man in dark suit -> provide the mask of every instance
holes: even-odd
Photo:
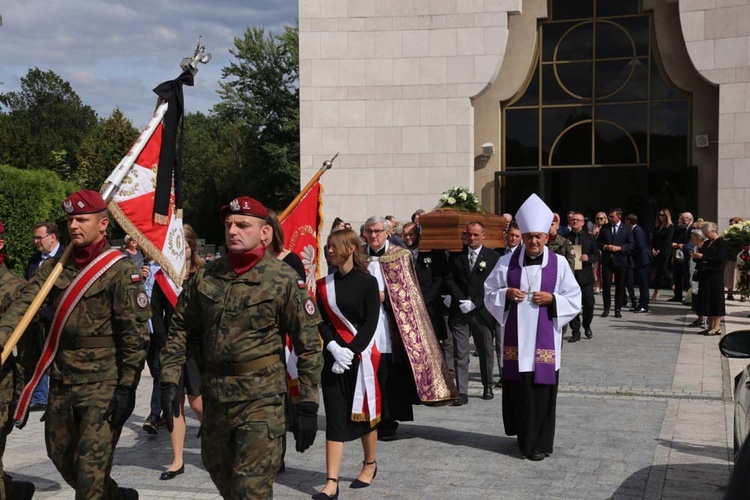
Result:
[[[414,256],[414,264],[417,277],[436,337],[440,341],[449,371],[454,376],[452,337],[447,334],[445,322],[443,305],[441,294],[447,267],[447,258],[445,250],[419,251],[420,231],[417,224],[410,222],[403,225],[403,238],[405,243]]]
[[[484,225],[480,222],[472,222],[467,225],[465,233],[468,245],[460,252],[451,254],[446,279],[446,288],[451,298],[449,325],[453,337],[454,351],[454,366],[460,399],[453,403],[459,405],[468,403],[469,361],[469,336],[473,338],[479,354],[481,376],[484,389],[482,398],[488,400],[494,397],[492,388],[493,366],[493,341],[496,322],[484,305],[484,282],[501,256],[496,251],[482,246],[486,236]]]
[[[572,245],[580,245],[580,253],[581,269],[573,271],[575,278],[581,288],[582,298],[582,317],[585,336],[590,339],[594,336],[591,328],[594,306],[594,283],[593,264],[599,261],[600,252],[595,238],[585,230],[585,220],[582,213],[574,212],[569,218],[571,229],[567,237]],[[572,335],[568,342],[572,343],[581,340],[581,315],[578,315],[569,322],[572,331]]]
[[[48,259],[61,255],[66,247],[59,242],[59,230],[56,224],[50,221],[36,223],[33,227],[33,238],[37,250],[31,257],[24,272],[24,279],[29,280],[40,266]],[[26,373],[33,373],[37,361],[41,355],[45,340],[47,327],[51,324],[54,313],[54,309],[51,305],[39,310],[38,319],[30,324],[21,340],[24,344],[27,355],[23,360]],[[33,394],[29,411],[44,411],[47,405],[49,386],[48,374],[44,374]]]
[[[649,308],[649,283],[651,267],[653,260],[653,255],[649,247],[648,236],[645,231],[638,223],[638,217],[634,214],[629,214],[626,218],[627,223],[631,230],[633,237],[634,246],[631,255],[633,261],[635,282],[639,288],[639,297],[637,306],[631,309],[631,312],[642,313],[648,312]]]
[[[601,317],[609,317],[611,302],[611,285],[614,277],[615,283],[615,318],[621,318],[621,308],[625,300],[625,284],[629,259],[629,254],[633,247],[633,238],[629,227],[621,221],[622,211],[618,208],[614,208],[609,211],[609,224],[602,227],[599,234],[597,242],[602,253],[602,274],[603,288],[602,293],[604,310]]]
[[[678,226],[675,231],[672,246],[675,252],[678,248],[683,255],[683,259],[674,258],[673,267],[673,274],[674,296],[667,302],[676,302],[681,303],[683,300],[683,290],[689,286],[687,276],[689,268],[689,255],[684,247],[690,243],[692,229],[694,228],[693,221],[693,215],[689,212],[682,212],[678,219]]]

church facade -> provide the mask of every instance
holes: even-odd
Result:
[[[299,0],[301,160],[303,184],[329,158],[340,152],[333,169],[324,175],[324,212],[329,220],[338,216],[358,227],[369,215],[393,215],[404,221],[417,209],[434,209],[442,192],[454,186],[465,186],[477,193],[488,212],[513,212],[534,191],[557,211],[582,210],[588,216],[616,205],[650,223],[662,206],[675,212],[686,210],[726,227],[729,217],[750,215],[750,2],[743,0]]]

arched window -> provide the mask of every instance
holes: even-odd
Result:
[[[651,15],[643,12],[639,0],[549,0],[549,19],[541,23],[535,66],[526,85],[503,109],[504,151],[504,168],[508,170],[564,167],[688,165],[690,158],[690,133],[691,99],[689,94],[678,89],[668,80],[658,58]]]

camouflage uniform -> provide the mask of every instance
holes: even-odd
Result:
[[[117,262],[88,289],[71,314],[63,330],[59,348],[50,369],[51,384],[48,406],[45,416],[45,439],[49,456],[66,482],[76,490],[76,499],[119,499],[120,495],[116,482],[109,477],[114,449],[122,429],[114,427],[103,417],[118,387],[137,388],[149,341],[147,323],[150,313],[143,285],[137,277],[140,273],[129,258]],[[45,261],[0,321],[0,341],[4,344],[59,259]],[[48,300],[56,308],[63,293],[80,270],[70,259],[51,291]],[[91,347],[98,341],[104,347]]]
[[[575,262],[575,256],[573,248],[569,240],[558,234],[553,240],[551,237],[547,245],[553,252],[566,258],[572,270],[574,270]]]
[[[16,363],[12,357],[0,368],[0,499],[7,499],[7,492],[12,489],[12,479],[4,473],[2,459],[5,450],[7,437],[13,427],[11,401],[18,397],[23,387],[23,379],[16,370],[20,363]],[[25,281],[12,273],[5,265],[0,263],[0,316],[17,296]]]
[[[204,413],[202,425],[202,459],[221,495],[234,500],[271,498],[274,478],[281,464],[283,436],[285,432],[284,395],[287,390],[284,359],[284,332],[288,332],[294,342],[300,383],[300,402],[318,402],[318,388],[322,364],[321,345],[317,328],[321,318],[306,290],[297,285],[298,276],[292,268],[267,253],[252,269],[237,277],[226,257],[204,265],[185,287],[172,320],[167,343],[161,354],[161,383],[177,383],[185,360],[186,344],[190,343],[200,365]]]

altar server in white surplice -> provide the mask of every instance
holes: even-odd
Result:
[[[517,212],[516,217],[522,236],[523,245],[516,251],[501,258],[485,282],[485,306],[502,326],[503,419],[506,435],[517,435],[521,452],[527,459],[541,461],[553,451],[557,392],[561,356],[562,328],[581,311],[581,293],[580,288],[565,258],[550,251],[546,246],[553,213],[537,195],[532,194]]]

